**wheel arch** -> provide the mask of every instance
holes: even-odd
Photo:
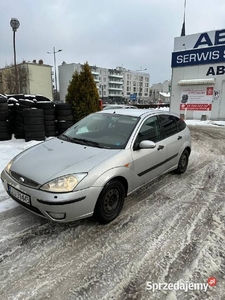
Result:
[[[190,146],[187,146],[184,150],[184,151],[187,150],[189,154],[189,157],[191,153],[191,149]]]
[[[123,185],[125,189],[125,198],[127,195],[128,187],[128,183],[126,178],[122,176],[116,176],[112,178],[105,183],[104,187],[108,185],[111,181],[115,181],[116,180],[120,181]]]

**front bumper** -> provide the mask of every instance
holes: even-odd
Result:
[[[1,178],[5,189],[8,194],[17,202],[30,211],[38,215],[51,220],[63,223],[70,222],[80,219],[92,216],[94,211],[95,204],[102,189],[102,187],[90,187],[82,190],[66,193],[51,193],[21,185],[21,184],[15,181],[4,169],[1,174]],[[30,196],[30,204],[25,203],[9,193],[9,186],[29,196]]]

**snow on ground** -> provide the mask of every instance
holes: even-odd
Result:
[[[97,224],[90,219],[82,220],[68,224],[57,224],[38,217],[19,206],[8,196],[0,184],[0,226],[1,230],[0,243],[0,299],[13,300],[41,300],[45,299],[64,300],[101,300],[151,299],[156,300],[223,300],[225,293],[225,201],[225,129],[220,122],[199,121],[187,120],[192,135],[193,147],[187,172],[180,176],[168,174],[147,185],[127,198],[122,212],[115,221],[105,226]],[[145,282],[160,283],[193,282],[206,284],[208,277],[216,276],[217,286],[207,287],[207,291],[195,290],[165,290],[147,291]],[[26,143],[22,140],[13,139],[10,141],[0,142],[0,169],[2,170],[15,155],[39,142],[34,141]]]

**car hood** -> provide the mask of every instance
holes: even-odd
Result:
[[[77,144],[55,138],[32,147],[21,153],[15,158],[11,167],[11,171],[13,171],[37,182],[43,184],[50,180],[67,174],[87,172],[105,160],[121,151],[116,149],[106,149]]]

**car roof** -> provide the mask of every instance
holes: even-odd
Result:
[[[107,109],[122,108],[120,109],[125,108],[133,108],[137,109],[137,107],[132,105],[120,104],[106,104],[108,105],[103,105],[103,109]]]
[[[179,117],[177,114],[166,111],[154,109],[122,109],[124,108],[116,109],[117,108],[113,109],[102,110],[97,113],[100,113],[115,114],[129,116],[137,117],[141,117],[142,118],[146,116],[163,114],[172,115],[178,117]]]

